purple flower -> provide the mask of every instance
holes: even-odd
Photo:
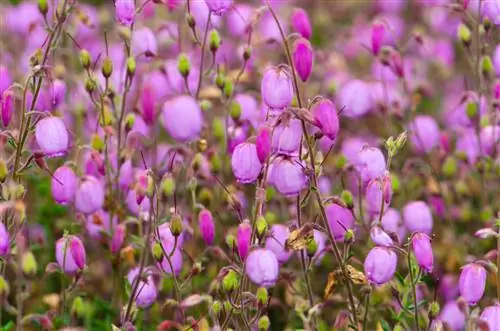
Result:
[[[460,309],[456,301],[448,301],[444,306],[441,311],[439,315],[438,320],[442,322],[448,327],[450,331],[459,331],[464,329],[465,325],[465,315]]]
[[[75,206],[78,211],[85,214],[91,214],[102,208],[104,204],[104,199],[105,195],[103,185],[94,177],[88,176],[81,182],[75,194]]]
[[[383,154],[380,149],[373,147],[369,147],[366,145],[357,153],[357,164],[353,164],[361,176],[362,180],[365,185],[372,180],[380,177],[384,175],[386,171],[386,163],[385,158]]]
[[[500,76],[500,45],[498,45],[495,49],[493,57],[493,62],[495,69],[497,77],[498,76]]]
[[[438,291],[441,295],[444,301],[449,301],[454,299],[458,297],[459,293],[457,279],[453,274],[447,274],[442,277],[440,283],[439,281],[439,286]]]
[[[4,258],[6,257],[10,250],[10,240],[9,233],[6,228],[4,224],[5,223],[0,223],[0,255]]]
[[[4,128],[8,126],[11,120],[13,111],[13,102],[14,96],[12,92],[8,91],[7,91],[2,94],[0,94],[0,101],[1,111],[2,121],[4,125]]]
[[[372,109],[374,105],[373,96],[371,92],[370,84],[360,80],[352,80],[347,83],[343,85],[339,93],[338,99],[339,101],[338,105],[345,108],[342,114],[349,117],[359,117],[365,114]]]
[[[220,16],[228,10],[233,4],[233,0],[205,0],[205,2],[207,6],[215,15]]]
[[[498,303],[494,305],[486,308],[485,308],[480,317],[481,320],[486,322],[488,326],[490,331],[495,330],[500,330],[500,306]]]
[[[203,239],[207,245],[212,245],[215,235],[215,226],[214,224],[212,215],[210,211],[206,209],[204,209],[199,213],[198,218],[199,225],[200,231],[201,234]]]
[[[73,274],[78,271],[83,269],[85,265],[86,261],[86,255],[84,246],[81,240],[77,237],[72,235],[59,239],[56,243],[56,259],[59,266],[65,273],[69,274]]]
[[[123,224],[118,224],[114,229],[112,237],[110,243],[110,249],[112,253],[116,253],[119,251],[123,244],[126,236],[126,226]]]
[[[470,165],[475,164],[480,152],[480,147],[478,137],[474,129],[465,129],[460,132],[456,142],[456,151],[465,154]]]
[[[463,267],[460,275],[459,282],[459,290],[461,295],[465,300],[465,301],[471,305],[475,305],[483,296],[485,289],[486,283],[487,273],[483,266],[479,264],[475,263],[469,263]]]
[[[265,163],[270,153],[271,147],[271,129],[268,125],[263,125],[258,128],[258,130],[256,140],[256,144],[255,142],[256,147],[257,155],[261,163]]]
[[[134,21],[135,13],[135,2],[132,0],[116,0],[115,3],[115,10],[116,20],[121,24],[127,26],[131,26]]]
[[[421,232],[429,235],[432,233],[433,223],[433,219],[432,214],[430,209],[426,203],[422,201],[413,201],[406,204],[403,209],[403,217],[404,223],[406,227],[411,233],[416,232]]]
[[[189,142],[195,140],[199,137],[202,127],[203,119],[201,110],[196,101],[191,96],[183,95],[168,101],[163,105],[162,115],[163,119],[163,124],[168,133],[176,140],[182,142]]]
[[[239,182],[244,183],[251,183],[255,181],[259,176],[262,169],[262,164],[257,153],[257,146],[254,144],[249,142],[245,142],[236,146],[236,147],[232,155],[231,164],[234,175]]]
[[[236,4],[233,8],[227,15],[227,25],[229,28],[229,33],[236,37],[242,36],[246,33],[252,18],[253,11],[252,7],[245,4]]]
[[[326,213],[331,232],[333,236],[336,241],[343,241],[346,231],[354,228],[354,217],[352,213],[349,209],[337,204],[333,203],[325,207]]]
[[[5,91],[9,88],[12,83],[12,79],[9,72],[8,68],[6,66],[0,65],[0,98],[1,98]]]
[[[132,183],[134,179],[134,170],[133,168],[131,159],[127,159],[120,167],[119,182],[120,189],[125,190],[129,188]]]
[[[178,247],[173,250],[173,251],[166,248],[165,249],[167,254],[172,255],[167,259],[166,255],[165,257],[164,255],[161,261],[161,265],[159,262],[158,266],[161,270],[168,274],[172,274],[172,270],[175,275],[179,275],[180,271],[182,270],[183,262],[183,256],[181,251]],[[166,246],[165,244],[164,247]]]
[[[136,267],[129,272],[127,277],[129,282],[132,287],[134,287],[136,281],[139,281],[135,301],[138,307],[142,308],[146,308],[152,305],[156,301],[158,294],[158,290],[151,274],[147,274],[150,272],[146,271],[147,275],[144,279],[138,278],[139,268],[140,267]]]
[[[141,104],[141,110],[142,110],[141,114],[144,121],[148,126],[151,126],[155,120],[156,116],[156,94],[152,87],[147,83],[143,88],[140,98]]]
[[[68,133],[64,124],[64,123],[60,117],[47,117],[38,122],[36,126],[35,137],[38,145],[46,156],[53,157],[64,155],[68,151],[69,140]]]
[[[247,221],[243,221],[238,227],[236,241],[236,243],[238,254],[241,260],[244,261],[247,257],[250,246],[251,235],[252,229],[250,225]]]
[[[297,156],[299,151],[300,146],[302,139],[302,128],[300,120],[296,119],[290,119],[287,121],[283,121],[281,124],[274,128],[272,139],[272,148],[275,153],[284,155],[293,156]]]
[[[286,263],[291,256],[293,252],[285,249],[285,243],[288,238],[290,233],[288,227],[284,225],[280,224],[276,224],[270,228],[269,235],[266,240],[265,244],[265,248],[273,252],[280,263]]]
[[[143,213],[149,213],[150,209],[150,201],[148,197],[143,198],[141,202],[139,203],[138,204],[137,198],[137,194],[135,190],[131,189],[132,190],[129,190],[127,195],[126,202],[127,206],[131,213],[137,216],[138,216]]]
[[[307,81],[312,71],[314,60],[314,53],[311,45],[309,41],[304,38],[300,38],[295,41],[293,45],[293,60],[295,68],[299,76],[303,82]]]
[[[92,239],[100,240],[104,237],[107,238],[110,233],[117,223],[118,218],[117,218],[116,214],[111,221],[110,216],[111,215],[102,209],[92,214],[87,216],[86,229]],[[105,236],[102,235],[105,234]]]
[[[70,167],[66,166],[61,166],[54,172],[53,177],[51,181],[51,190],[52,196],[56,203],[63,205],[67,205],[67,204],[72,202],[78,185],[78,179],[74,172]]]
[[[432,272],[433,268],[434,261],[433,254],[430,237],[426,234],[422,233],[417,233],[412,236],[412,244],[415,257],[419,266],[428,273]]]
[[[409,125],[410,133],[410,140],[414,146],[417,151],[421,153],[426,153],[430,152],[433,148],[437,146],[439,142],[440,136],[439,128],[436,122],[432,117],[424,115],[415,117],[413,122]]]
[[[136,57],[141,58],[149,58],[154,56],[158,53],[157,48],[157,42],[155,36],[152,31],[148,28],[141,28],[134,31],[132,37],[131,46],[132,52]]]
[[[492,126],[494,125],[490,125],[485,127],[481,130],[480,137],[482,152],[491,156],[495,155],[495,152],[500,152],[500,125]]]
[[[300,8],[296,8],[292,11],[291,18],[291,22],[294,29],[297,32],[303,37],[309,40],[312,34],[312,29],[308,15],[304,9]]]
[[[404,241],[406,233],[406,229],[404,225],[401,220],[401,216],[399,212],[393,208],[389,208],[387,212],[383,216],[381,222],[383,229],[387,232],[395,234],[398,238],[398,242],[401,243]]]
[[[374,55],[378,55],[380,49],[384,38],[385,32],[385,25],[380,22],[376,22],[372,25],[371,40],[372,51]]]
[[[366,199],[368,211],[373,215],[378,215],[382,212],[384,214],[387,210],[392,198],[392,189],[391,180],[388,175],[384,175],[369,182],[366,191]]]
[[[383,230],[379,226],[375,226],[371,228],[370,232],[370,236],[373,242],[378,246],[389,247],[393,246],[393,241],[389,235]]]
[[[288,107],[291,103],[293,96],[293,84],[289,73],[284,69],[277,67],[272,67],[265,72],[261,83],[261,91],[262,99],[269,108],[274,109],[282,109]]]
[[[378,246],[371,249],[366,258],[364,264],[364,268],[366,276],[369,282],[379,285],[385,284],[391,280],[395,273],[397,265],[397,256],[395,252],[388,248]]]
[[[304,189],[305,189],[308,183],[308,179],[304,171],[303,165],[295,158],[279,157],[273,163],[272,182],[278,191],[285,196],[296,196]]]
[[[256,284],[260,286],[267,287],[271,287],[275,285],[279,275],[279,264],[277,259],[274,253],[267,249],[254,249],[248,256],[246,263],[246,272],[251,281]]]
[[[314,117],[314,124],[321,130],[322,134],[326,136],[332,140],[335,140],[339,131],[339,119],[337,113],[336,107],[330,100],[322,99],[312,106],[311,112]]]

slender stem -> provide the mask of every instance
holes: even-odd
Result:
[[[500,234],[497,238],[497,273],[496,277],[497,285],[497,299],[500,303]]]
[[[412,290],[414,304],[414,308],[415,322],[417,331],[421,330],[420,329],[419,320],[418,305],[417,298],[416,285],[414,279],[413,271],[411,261],[411,257],[410,244],[408,248],[407,260],[409,271],[410,279]]]
[[[365,304],[365,308],[363,320],[363,329],[364,331],[368,331],[367,324],[368,326],[368,314],[370,302],[371,295],[371,291],[366,295]]]
[[[319,206],[323,223],[327,229],[327,234],[329,238],[335,257],[340,265],[343,276],[346,280],[346,284],[352,320],[357,329],[359,325],[359,320],[356,311],[352,286],[349,275],[337,244],[331,230],[327,217],[324,205],[318,187],[318,183],[315,162],[315,155],[314,150],[309,138],[307,131],[306,123],[301,118],[302,129],[308,152],[312,169],[312,179],[314,187],[312,189],[316,198],[317,203]],[[280,32],[289,64],[291,68],[295,92],[296,92],[297,100],[299,108],[302,108],[302,104],[298,87],[298,81],[288,42],[281,25],[276,14],[268,2],[267,1],[267,6],[277,25]]]
[[[210,25],[212,12],[210,9],[208,16],[207,22],[205,28],[203,40],[201,48],[201,52],[200,65],[198,83],[195,95],[195,98],[198,99],[199,94],[201,87],[203,75],[203,71],[205,54],[205,50],[207,41],[208,32]]]

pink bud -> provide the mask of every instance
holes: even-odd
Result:
[[[13,111],[13,93],[10,91],[5,91],[2,96],[1,94],[0,97],[1,110],[2,120],[4,125],[6,128],[9,124],[11,120]]]
[[[261,87],[261,91],[262,99],[269,108],[274,109],[284,109],[290,105],[293,97],[293,85],[291,77],[289,73],[283,69],[278,67],[274,67],[267,70],[262,78]]]
[[[69,140],[68,133],[64,123],[61,118],[51,116],[43,119],[37,123],[35,131],[35,137],[38,144],[44,154],[49,157],[54,157],[63,155],[68,151]]]
[[[304,9],[300,8],[295,8],[292,13],[291,15],[291,19],[292,25],[295,31],[302,35],[305,38],[309,40],[312,34],[312,29],[308,15]]]
[[[247,261],[246,268],[246,272],[251,281],[256,284],[267,288],[275,285],[279,275],[279,264],[277,259],[274,253],[267,249],[254,249],[249,255]]]
[[[83,244],[79,238],[74,236],[69,236],[59,239],[56,243],[56,259],[59,266],[65,273],[69,274],[73,274],[84,267],[86,260],[86,256]]]
[[[135,11],[135,1],[133,0],[116,0],[115,3],[115,10],[116,20],[121,24],[127,26],[131,26],[134,21]]]
[[[433,262],[434,262],[432,249],[430,237],[423,233],[415,233],[412,238],[412,244],[414,253],[418,264],[421,268],[427,272],[432,272],[433,268]]]
[[[264,163],[267,159],[270,153],[271,145],[271,129],[268,125],[263,125],[259,127],[256,139],[256,143],[257,155],[261,163]]]
[[[339,120],[336,108],[334,104],[329,100],[323,99],[318,102],[312,107],[311,111],[314,117],[314,124],[320,129],[323,134],[332,140],[335,140],[339,131]]]
[[[244,222],[240,224],[237,231],[237,235],[236,242],[238,253],[240,257],[240,258],[243,262],[247,257],[250,246],[251,235],[252,229],[249,223],[244,221]]]
[[[212,245],[215,235],[215,226],[214,224],[212,215],[210,211],[206,209],[205,209],[200,212],[200,213],[198,217],[199,226],[201,234],[203,239],[207,245]]]
[[[120,224],[115,227],[111,241],[110,249],[112,253],[117,253],[123,244],[126,234],[126,228],[124,224]]]
[[[309,41],[304,38],[300,38],[295,41],[293,47],[293,59],[296,71],[303,82],[305,82],[311,74],[314,60],[314,55],[312,47]]]
[[[79,269],[83,269],[85,265],[86,261],[86,255],[85,250],[83,244],[79,238],[75,236],[72,236],[70,240],[70,251],[74,261],[76,265]]]
[[[140,97],[142,112],[141,114],[144,121],[147,125],[152,125],[155,119],[155,106],[156,97],[155,92],[149,84],[146,84],[143,89]]]
[[[239,182],[244,183],[249,183],[253,182],[257,179],[261,172],[262,164],[257,153],[257,148],[255,144],[249,142],[245,142],[238,145],[237,146],[234,151],[231,160],[231,164],[234,175]]]
[[[405,73],[404,75],[403,61],[400,53],[396,51],[392,51],[390,57],[390,66],[395,74],[399,77],[404,77]]]
[[[460,275],[459,282],[459,288],[461,296],[465,299],[465,301],[471,305],[475,305],[483,296],[486,284],[487,273],[485,269],[480,264],[476,263],[469,263],[463,267]]]
[[[5,258],[9,252],[10,248],[10,242],[9,233],[3,223],[0,223],[0,256],[4,257]]]
[[[102,208],[104,204],[104,197],[105,193],[101,183],[94,177],[89,176],[84,179],[78,188],[75,194],[75,206],[78,211],[86,214],[90,214]]]
[[[372,47],[372,51],[374,55],[378,55],[379,52],[384,38],[385,32],[385,26],[382,22],[377,22],[372,25],[371,42]]]

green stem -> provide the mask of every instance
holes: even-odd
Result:
[[[411,261],[411,255],[410,246],[409,244],[408,249],[407,260],[409,271],[413,297],[414,305],[414,315],[416,327],[417,331],[420,331],[419,319],[418,306],[417,298],[416,285],[414,279],[413,271]]]

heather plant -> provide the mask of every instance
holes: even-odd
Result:
[[[240,0],[4,0],[0,5],[0,219],[0,325],[3,330],[414,330],[500,330],[500,4],[499,0],[251,1]]]

